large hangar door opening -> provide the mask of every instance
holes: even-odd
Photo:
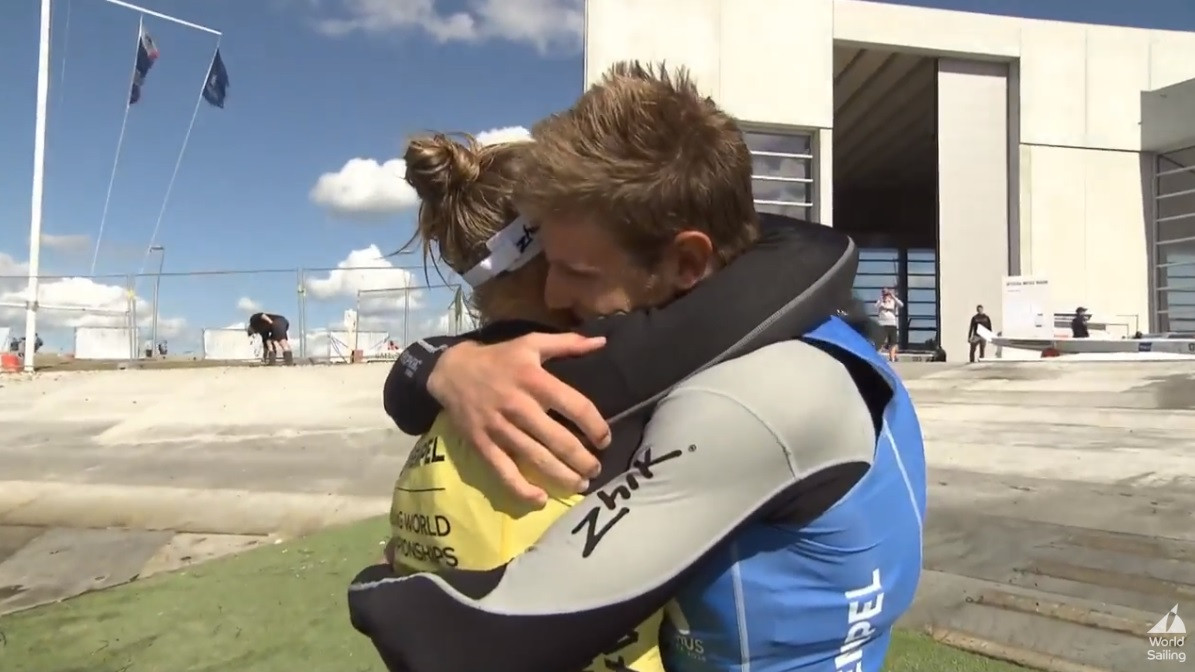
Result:
[[[861,248],[860,270],[856,282],[856,295],[869,305],[878,299],[881,287],[892,286],[906,303],[900,330],[902,350],[932,350],[939,339],[939,319],[937,215],[938,164],[936,110],[937,76],[935,59],[915,55],[839,46],[834,51],[833,225],[852,236]]]

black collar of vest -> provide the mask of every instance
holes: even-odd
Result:
[[[858,251],[849,237],[826,226],[776,215],[762,214],[762,237],[756,245],[684,296],[660,308],[642,310],[589,321],[577,330],[585,334],[607,336],[607,346],[587,356],[550,361],[545,368],[592,400],[605,417],[615,420],[657,401],[680,381],[710,366],[775,343],[801,337],[849,305],[858,262]]]

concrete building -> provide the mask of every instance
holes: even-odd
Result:
[[[976,304],[984,304],[999,328],[1003,275],[1030,275],[1049,279],[1054,311],[1070,311],[1081,304],[1125,335],[1134,331],[1195,331],[1195,80],[1195,33],[1090,25],[946,11],[851,0],[594,0],[587,2],[585,76],[590,84],[615,60],[635,58],[687,65],[701,86],[742,122],[755,156],[758,207],[811,218],[850,232],[864,249],[858,291],[868,299],[884,284],[896,284],[908,303],[907,340],[915,345],[937,335],[954,360],[966,351],[966,326]]]

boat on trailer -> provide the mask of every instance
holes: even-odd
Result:
[[[1195,358],[1195,336],[1188,334],[1146,334],[1129,338],[1096,337],[1080,338],[1057,336],[1050,338],[1031,338],[998,336],[980,326],[979,334],[986,342],[1000,350],[1009,349],[1038,352],[1042,358],[1064,358],[1069,360],[1102,361],[1177,359]]]

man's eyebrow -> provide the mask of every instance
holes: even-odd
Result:
[[[596,267],[580,263],[548,260],[550,264],[559,266],[569,273],[580,275],[596,275],[600,272]]]

